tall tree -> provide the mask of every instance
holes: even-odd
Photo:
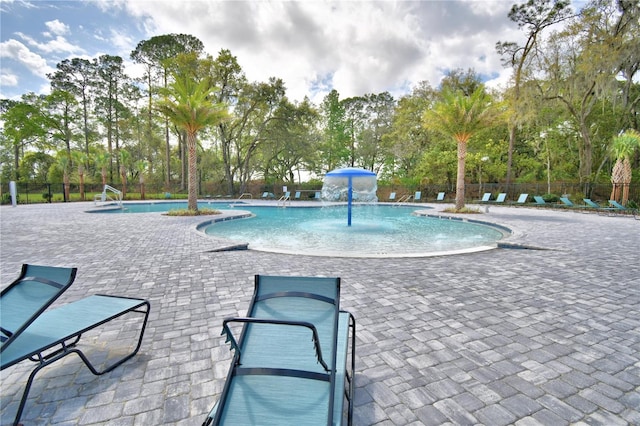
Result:
[[[435,98],[437,92],[426,82],[421,82],[412,90],[411,94],[404,96],[399,100],[394,112],[390,132],[383,136],[383,140],[392,154],[387,163],[387,171],[390,176],[408,177],[416,170],[416,166],[429,140],[428,132],[422,124],[422,117]]]
[[[76,142],[81,141],[82,135],[81,127],[77,123],[82,121],[82,112],[74,95],[64,90],[56,89],[44,98],[42,109],[44,115],[48,133],[57,149],[61,143],[63,145],[68,157],[71,158],[72,146],[72,142]]]
[[[201,54],[204,48],[203,43],[196,37],[185,34],[167,34],[153,37],[148,40],[141,41],[131,53],[131,58],[137,63],[143,64],[146,69],[144,78],[147,85],[148,95],[148,139],[152,141],[153,101],[153,96],[158,91],[158,87],[166,89],[168,87],[173,58],[181,54],[190,53]],[[164,131],[166,163],[165,184],[167,190],[169,189],[171,174],[171,152],[169,132],[169,119],[165,115]]]
[[[225,105],[217,102],[214,94],[216,87],[212,85],[212,80],[207,76],[203,76],[194,70],[195,55],[182,55],[180,59],[184,61],[172,72],[173,80],[164,92],[165,98],[159,103],[159,107],[166,116],[178,127],[186,132],[187,137],[188,159],[188,209],[197,213],[198,209],[197,202],[197,136],[199,132],[207,127],[219,124],[227,114]]]
[[[33,144],[45,134],[41,111],[38,107],[28,100],[28,96],[23,96],[23,101],[11,101],[6,103],[1,117],[4,127],[3,132],[10,149],[13,153],[13,174],[12,179],[17,180],[21,177],[19,175],[20,159],[26,146]]]
[[[95,104],[96,115],[106,132],[107,150],[110,155],[110,159],[114,158],[114,152],[118,152],[120,147],[120,138],[119,125],[121,118],[124,114],[125,107],[120,98],[125,91],[125,86],[129,84],[129,80],[124,71],[123,59],[119,56],[101,55],[96,62],[97,78],[99,83],[96,89],[97,94]],[[113,165],[110,161],[109,168],[109,173],[113,178]]]
[[[395,106],[395,101],[389,92],[383,92],[378,94],[368,94],[364,96],[364,104],[365,124],[361,135],[357,152],[358,161],[362,167],[372,171],[379,172],[385,163],[389,155],[391,155],[390,151],[383,141],[384,136],[391,131],[392,119]]]
[[[92,137],[92,132],[90,128],[90,109],[93,99],[91,92],[93,86],[95,88],[96,64],[87,59],[77,58],[66,59],[56,65],[57,70],[52,74],[47,75],[51,82],[52,89],[66,91],[76,96],[82,108],[82,116],[84,140],[84,150],[87,156],[91,155],[89,149]]]
[[[285,100],[285,86],[281,79],[271,78],[266,82],[248,82],[235,56],[228,50],[223,49],[209,65],[209,71],[214,83],[219,89],[217,96],[218,101],[233,106],[228,119],[221,122],[217,127],[217,135],[221,148],[221,152],[225,169],[225,177],[229,195],[234,193],[234,182],[238,181],[240,185],[240,193],[244,192],[249,181],[255,171],[255,162],[260,145],[268,139],[268,129],[271,122],[279,118],[277,114],[281,105]]]
[[[513,90],[509,92],[510,98],[511,112],[509,122],[509,142],[506,177],[506,185],[510,184],[512,171],[513,153],[515,148],[517,128],[523,123],[524,113],[521,104],[521,87],[527,76],[527,65],[538,46],[539,37],[546,28],[565,20],[570,16],[570,0],[529,0],[525,3],[513,5],[508,15],[509,19],[518,24],[518,28],[526,30],[526,40],[522,46],[514,42],[498,42],[496,46],[497,52],[503,56],[503,64],[513,68],[512,82]]]
[[[557,103],[563,107],[580,136],[578,147],[579,161],[579,180],[584,186],[584,196],[589,196],[595,178],[594,163],[606,155],[606,150],[597,148],[612,143],[605,135],[610,134],[610,129],[605,129],[598,111],[607,102],[615,103],[620,102],[620,92],[617,77],[629,56],[623,53],[629,40],[637,37],[637,25],[620,25],[619,22],[628,22],[626,15],[631,14],[638,17],[638,8],[618,8],[609,1],[593,0],[564,29],[553,34],[544,48],[544,55],[540,57],[540,72],[539,89],[545,99]],[[627,3],[623,0],[619,0],[620,4]]]
[[[348,128],[345,108],[343,103],[339,100],[339,93],[334,89],[324,98],[321,109],[324,119],[324,129],[325,133],[323,141],[320,148],[324,170],[317,170],[320,172],[328,172],[339,166],[348,164],[348,161],[350,152],[348,144],[350,140],[348,132]]]
[[[426,128],[437,132],[452,139],[457,143],[457,160],[456,199],[455,206],[456,210],[461,210],[465,204],[465,162],[467,150],[467,144],[471,138],[489,125],[493,123],[496,117],[496,108],[492,106],[490,97],[486,94],[483,87],[479,87],[468,97],[460,91],[443,90],[442,99],[424,114],[423,123]]]

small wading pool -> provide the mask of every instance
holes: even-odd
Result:
[[[352,213],[352,227],[347,226],[347,206],[303,207],[289,206],[285,208],[223,202],[204,202],[198,206],[225,210],[229,209],[252,212],[252,217],[216,222],[214,218],[203,216],[203,224],[197,228],[209,235],[249,244],[249,249],[279,253],[344,257],[419,257],[472,252],[497,248],[497,241],[509,234],[509,230],[472,220],[432,216],[425,207],[385,205],[354,205]],[[133,213],[138,212],[165,212],[173,209],[186,208],[186,203],[159,202],[155,203],[125,203],[125,210],[115,209],[109,212]]]

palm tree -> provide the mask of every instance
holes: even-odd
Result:
[[[95,161],[96,167],[100,169],[103,189],[106,184],[107,168],[110,163],[110,154],[107,152],[99,152],[95,157]]]
[[[75,162],[78,169],[79,182],[80,200],[83,201],[85,200],[84,175],[85,167],[84,165],[87,159],[86,153],[79,151],[72,151],[71,155],[73,162]]]
[[[145,200],[146,195],[145,192],[145,181],[144,174],[148,166],[148,162],[145,160],[139,160],[134,163],[134,167],[135,167],[139,174],[140,192],[141,196],[141,200]]]
[[[127,168],[129,164],[131,157],[130,153],[124,149],[120,149],[119,153],[120,171],[122,186],[122,195],[123,199],[126,195],[127,187]]]
[[[196,213],[198,209],[197,204],[197,134],[201,129],[218,124],[226,115],[226,106],[216,102],[213,93],[216,89],[207,78],[199,78],[193,73],[189,72],[193,67],[183,66],[172,72],[173,81],[164,92],[166,96],[159,104],[158,108],[164,113],[175,126],[183,130],[186,134],[188,157],[188,209]]]
[[[621,205],[626,205],[628,201],[629,190],[629,186],[631,182],[632,174],[632,169],[630,160],[636,148],[640,147],[640,132],[633,130],[627,130],[627,131],[615,137],[611,146],[611,150],[616,159],[612,172],[611,180],[612,184],[612,191],[610,199],[618,201],[621,195]]]
[[[58,156],[57,162],[57,166],[59,170],[63,172],[63,179],[64,201],[66,202],[70,201],[70,182],[68,168],[69,170],[70,161],[69,157],[65,153]]]
[[[442,99],[431,109],[426,111],[423,117],[423,126],[428,129],[439,133],[446,137],[451,138],[457,143],[457,158],[458,156],[455,209],[460,210],[464,208],[465,202],[465,163],[467,148],[467,144],[472,137],[485,127],[493,122],[496,117],[497,109],[492,106],[490,97],[485,93],[484,87],[480,86],[469,96],[464,95],[461,91],[453,91],[446,88],[442,93]]]

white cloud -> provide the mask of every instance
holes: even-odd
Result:
[[[49,66],[44,58],[33,52],[26,46],[22,43],[14,39],[11,39],[0,43],[0,57],[13,60],[24,66],[33,74],[37,76],[43,76],[56,70]]]
[[[14,87],[18,85],[18,81],[19,81],[17,74],[10,72],[10,70],[3,69],[0,73],[0,76],[1,86],[5,87],[9,86],[10,87]]]
[[[45,25],[53,35],[61,36],[68,33],[69,31],[69,26],[65,24],[57,19],[56,19],[52,21],[45,22]]]
[[[137,0],[94,0],[90,2],[65,2],[65,8],[53,7],[49,10],[65,10],[64,14],[50,13],[45,20],[33,23],[33,31],[28,32],[24,24],[13,30],[26,56],[53,64],[73,56],[93,58],[101,51],[124,58],[127,73],[131,75],[139,71],[129,62],[129,55],[139,42],[157,35],[177,33],[194,35],[204,43],[206,52],[214,56],[222,49],[230,49],[250,81],[265,81],[271,76],[283,79],[291,100],[300,100],[307,95],[317,104],[334,87],[342,98],[386,91],[398,98],[422,81],[427,81],[435,88],[448,70],[472,68],[488,79],[506,81],[509,73],[503,69],[495,49],[496,41],[520,41],[523,35],[507,17],[512,1],[499,0],[395,1],[313,1]],[[46,37],[34,32],[46,25]]]
[[[16,35],[25,41],[28,45],[33,47],[44,53],[63,53],[73,55],[85,53],[85,50],[81,47],[70,43],[65,37],[57,36],[55,38],[42,42],[38,41],[33,37],[18,31]]]
[[[215,56],[220,49],[227,48],[235,55],[250,80],[264,81],[271,76],[283,78],[290,98],[299,100],[309,94],[316,103],[333,87],[343,97],[389,91],[395,96],[405,93],[409,87],[425,79],[436,87],[446,70],[474,68],[476,72],[490,76],[500,74],[502,70],[494,45],[500,39],[518,40],[520,36],[506,16],[512,2],[481,0],[422,2],[397,1],[357,2],[286,1],[266,2],[194,1],[182,2],[156,1],[151,8],[148,2],[129,0],[124,4],[129,13],[141,20],[151,34],[188,33],[202,39],[207,52]]]

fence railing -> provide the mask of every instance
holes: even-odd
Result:
[[[559,196],[567,195],[575,202],[581,202],[583,198],[590,198],[596,201],[604,201],[609,200],[612,188],[611,184],[592,184],[587,188],[584,184],[568,182],[555,182],[551,184],[550,192],[546,182],[539,183],[519,183],[507,185],[500,183],[465,184],[465,198],[469,202],[481,199],[484,192],[491,192],[495,196],[499,193],[507,193],[507,200],[516,200],[520,194],[527,193],[531,196],[550,193]],[[18,203],[23,204],[54,202],[81,201],[80,190],[78,183],[70,184],[69,193],[69,201],[65,198],[64,185],[60,183],[17,183]],[[439,192],[445,192],[445,200],[449,201],[455,199],[455,186],[443,184],[436,184],[424,185],[418,188],[408,188],[378,184],[378,198],[383,201],[388,199],[390,193],[395,192],[400,196],[404,194],[412,194],[416,191],[422,191],[422,199],[426,201],[434,200]],[[162,185],[146,185],[146,199],[179,198],[186,198],[186,191],[182,191],[176,188],[172,191],[167,191]],[[93,202],[95,194],[100,194],[104,187],[100,184],[85,184],[84,189],[84,200]],[[8,182],[3,182],[0,186],[0,198],[3,204],[11,204]],[[629,199],[640,205],[640,185],[632,184],[629,188]],[[129,185],[125,199],[140,199],[140,190],[139,185]],[[264,185],[253,185],[249,190],[256,199],[265,191]],[[216,193],[215,189],[207,188],[208,192],[201,191],[198,197],[218,197],[218,193],[223,194],[223,189]],[[117,189],[121,189],[121,185],[115,184],[109,184]]]

